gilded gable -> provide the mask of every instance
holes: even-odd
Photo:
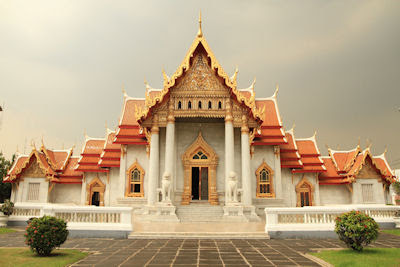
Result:
[[[362,168],[357,175],[356,178],[363,179],[381,179],[381,176],[378,170],[374,167],[370,158],[368,157],[365,161],[365,163]]]
[[[22,171],[21,176],[22,178],[26,177],[27,178],[45,178],[46,176],[44,172],[39,165],[37,161],[36,157],[32,157],[32,159],[27,168]]]

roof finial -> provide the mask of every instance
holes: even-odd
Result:
[[[199,24],[199,29],[197,35],[198,37],[202,37],[203,36],[202,32],[201,23],[202,23],[201,18],[201,9],[199,12],[199,22],[198,20]]]
[[[279,90],[279,85],[277,82],[276,87],[276,89],[273,95],[274,98],[278,97],[277,96],[277,94]]]
[[[357,147],[361,147],[360,146],[361,139],[359,135],[358,140]]]
[[[124,87],[124,85],[122,82],[122,92],[124,97],[127,97],[127,93]]]
[[[45,147],[44,142],[44,137],[42,133],[41,140],[42,148],[44,148]]]
[[[388,150],[387,145],[385,145],[385,149],[383,153],[385,155],[386,154]]]

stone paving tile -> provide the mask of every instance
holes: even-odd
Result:
[[[345,247],[341,241],[333,239],[315,240],[266,240],[262,239],[248,240],[220,240],[172,239],[142,240],[92,239],[68,239],[62,248],[76,248],[91,252],[89,256],[73,266],[151,266],[155,267],[174,266],[180,267],[201,266],[236,266],[318,266],[320,265],[305,257],[304,254],[319,248],[336,248]],[[23,232],[4,234],[0,236],[0,247],[25,247]],[[385,234],[381,234],[378,240],[372,246],[377,247],[393,247],[400,248],[400,237]]]

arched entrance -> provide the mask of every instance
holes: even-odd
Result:
[[[213,205],[218,205],[218,195],[216,187],[216,168],[218,164],[218,157],[212,147],[206,143],[200,131],[198,136],[194,143],[190,146],[182,156],[182,159],[184,167],[184,190],[182,196],[182,205],[188,205],[193,200],[206,200]]]
[[[314,188],[312,184],[304,177],[303,178],[297,185],[296,188],[297,197],[297,201],[296,206],[300,207],[307,206],[313,206],[313,196]]]
[[[87,196],[86,205],[104,206],[104,198],[105,186],[103,182],[97,177],[91,181],[87,186]]]

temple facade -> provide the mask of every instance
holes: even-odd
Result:
[[[350,151],[336,151],[329,149],[329,155],[322,156],[318,147],[315,134],[308,138],[296,138],[294,129],[286,130],[279,114],[277,99],[278,87],[270,98],[256,98],[254,81],[249,88],[239,89],[236,82],[237,71],[229,77],[216,59],[203,35],[200,22],[199,30],[187,54],[173,75],[169,76],[163,71],[163,89],[155,89],[145,83],[145,98],[131,98],[124,92],[121,115],[116,130],[107,130],[104,138],[85,137],[85,142],[79,156],[73,156],[73,149],[63,150],[53,150],[46,147],[43,141],[39,149],[33,143],[30,155],[19,155],[4,181],[12,184],[12,202],[56,203],[74,205],[115,206],[130,206],[135,208],[135,214],[151,219],[179,220],[178,211],[186,205],[215,206],[223,210],[224,218],[239,218],[250,221],[259,219],[258,214],[266,207],[291,207],[356,204],[383,204],[390,203],[389,187],[395,177],[383,154],[378,156],[371,155],[369,147],[363,150],[358,146]]]

